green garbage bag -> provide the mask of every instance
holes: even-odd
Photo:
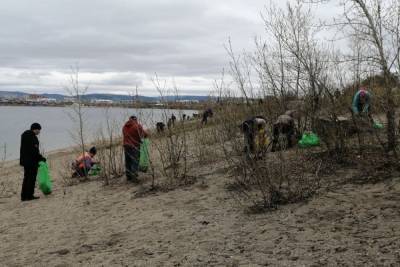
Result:
[[[144,138],[140,146],[140,151],[139,166],[139,170],[143,172],[147,172],[149,165],[149,148],[150,142],[148,138]]]
[[[381,123],[377,122],[374,122],[373,127],[373,128],[378,129],[383,129],[384,127]]]
[[[52,184],[51,177],[49,173],[48,165],[46,162],[42,161],[40,163],[39,161],[38,177],[38,181],[40,190],[46,195],[51,194],[52,190]]]
[[[315,146],[319,146],[320,144],[320,140],[318,136],[314,133],[310,132],[312,133],[305,133],[303,134],[301,139],[298,143],[300,147],[305,148]]]
[[[101,173],[101,168],[99,164],[94,164],[90,170],[89,169],[88,175],[90,176],[94,176],[99,175],[100,171]]]

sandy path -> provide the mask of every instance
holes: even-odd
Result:
[[[259,215],[246,215],[235,203],[225,189],[225,185],[228,180],[225,169],[217,163],[198,169],[201,179],[195,185],[164,193],[159,193],[140,198],[133,197],[140,187],[121,182],[106,188],[97,181],[67,187],[64,195],[64,188],[56,177],[54,194],[36,201],[20,203],[18,195],[0,199],[0,261],[2,266],[122,266],[310,266],[330,266],[339,265],[355,266],[400,265],[400,180],[396,179],[373,185],[345,185],[330,192],[321,194],[307,203],[283,206],[278,211]]]

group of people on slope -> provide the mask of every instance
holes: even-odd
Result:
[[[175,121],[176,123],[177,119],[173,112],[170,117],[167,120],[167,128],[170,129],[175,126]],[[156,126],[157,133],[161,133],[164,132],[165,127],[165,123],[163,122],[158,122],[157,121]],[[185,115],[183,116],[185,116],[184,118],[187,116]]]
[[[267,119],[262,116],[255,116],[248,119],[243,122],[240,127],[244,135],[245,152],[250,153],[254,153],[259,155],[267,150],[270,142],[269,142],[267,126]],[[283,114],[279,116],[272,126],[272,146],[271,151],[274,151],[278,148],[280,135],[284,135],[286,137],[285,141],[288,148],[292,147],[295,141],[296,135],[296,131],[294,119],[296,115],[296,111],[292,110],[288,110]]]
[[[21,193],[21,201],[27,201],[37,199],[34,193],[36,178],[40,161],[46,161],[46,158],[41,155],[39,148],[39,141],[37,137],[40,133],[42,128],[39,123],[33,123],[30,128],[21,135],[20,158],[20,164],[24,169],[24,175]],[[143,139],[148,137],[148,133],[138,121],[137,117],[133,115],[129,119],[124,125],[122,130],[125,159],[125,167],[127,180],[134,183],[138,183],[138,176],[140,152],[140,146]],[[246,152],[258,153],[267,149],[269,144],[267,133],[267,120],[262,116],[256,116],[244,121],[241,125],[241,129],[244,134]],[[298,115],[295,110],[290,110],[279,116],[272,126],[272,152],[278,148],[280,136],[285,135],[288,149],[293,146],[297,136],[296,132],[295,119]],[[86,176],[91,168],[97,163],[94,158],[97,152],[96,148],[92,147],[86,152],[78,156],[73,165],[73,176]],[[360,116],[369,115],[371,111],[371,95],[365,88],[361,88],[353,97],[352,107],[352,111],[355,116]],[[207,123],[207,118],[212,116],[212,110],[210,109],[203,113],[203,118],[202,123]]]
[[[166,125],[168,129],[170,129],[175,126],[175,121],[176,123],[177,119],[173,112],[170,117],[167,120],[167,125],[163,122],[157,122],[156,125],[156,129],[157,133],[163,133],[165,128]],[[202,125],[206,125],[208,121],[208,119],[213,117],[213,112],[211,108],[207,108],[202,114],[193,113],[193,118],[201,117],[201,123]],[[183,122],[191,119],[189,115],[183,114],[182,113],[181,120]]]
[[[248,119],[243,122],[240,127],[244,135],[245,152],[250,153],[255,153],[257,156],[264,152],[268,149],[269,143],[266,118],[262,116],[255,116]],[[294,110],[287,110],[285,113],[277,117],[276,121],[272,124],[272,146],[271,151],[273,152],[280,148],[282,144],[280,141],[280,136],[285,137],[283,145],[287,148],[292,148],[299,136],[299,134],[296,128],[295,119],[297,119],[300,114]],[[370,117],[371,109],[371,94],[364,88],[359,89],[353,97],[352,106],[352,112],[357,118]]]
[[[43,161],[46,162],[46,158],[41,155],[39,148],[39,141],[37,136],[40,134],[42,128],[39,123],[33,123],[28,131],[27,129],[21,136],[20,157],[20,165],[24,167],[24,175],[21,193],[21,201],[28,201],[40,198],[34,195],[36,179],[38,172],[39,162]],[[122,128],[124,152],[125,156],[125,163],[126,177],[129,182],[138,183],[138,176],[140,152],[140,146],[143,139],[144,138],[148,137],[148,133],[138,121],[137,116],[131,116]],[[97,151],[96,147],[92,147],[86,152],[80,154],[72,164],[73,174],[72,172],[72,177],[86,177],[94,165],[97,164],[95,158]]]

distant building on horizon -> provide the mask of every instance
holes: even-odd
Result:
[[[70,102],[74,103],[78,101],[77,100],[76,97],[64,97],[64,102]]]
[[[201,102],[198,100],[192,99],[194,100],[179,100],[175,101],[178,103],[189,104],[196,104]]]
[[[38,103],[45,104],[56,103],[58,99],[45,97],[37,94],[31,94],[26,96],[25,95],[24,99],[26,102],[33,103]]]
[[[95,99],[91,100],[91,103],[96,104],[113,104],[114,102],[113,100],[103,99]]]

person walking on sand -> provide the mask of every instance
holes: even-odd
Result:
[[[138,171],[139,167],[140,147],[141,142],[142,138],[148,137],[148,132],[144,130],[142,126],[138,121],[136,116],[131,116],[128,120],[123,127],[123,144],[124,148],[125,160],[126,175],[127,181],[132,181],[130,182],[138,183]]]
[[[21,136],[20,157],[20,165],[24,167],[24,176],[22,185],[21,196],[21,201],[28,201],[40,198],[35,196],[34,197],[34,192],[39,163],[41,161],[47,161],[40,153],[39,148],[39,141],[37,137],[40,133],[41,129],[41,125],[38,123],[33,123],[30,128],[30,130],[26,130]]]

